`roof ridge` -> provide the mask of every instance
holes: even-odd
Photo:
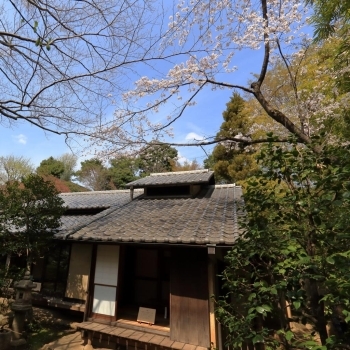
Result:
[[[60,193],[59,195],[69,196],[73,196],[77,194],[82,195],[88,195],[101,194],[105,194],[124,193],[128,193],[131,191],[128,189],[124,189],[122,190],[111,190],[97,191],[93,191],[75,192],[70,192]],[[136,191],[141,189],[135,189],[135,191]]]
[[[170,172],[156,173],[152,173],[148,176],[167,176],[172,175],[189,174],[204,173],[208,173],[209,171],[209,169],[202,169],[198,170],[194,170],[184,171]]]
[[[208,187],[215,188],[242,188],[242,186],[237,185],[234,183],[232,184],[217,184],[208,186]]]

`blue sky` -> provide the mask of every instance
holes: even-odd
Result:
[[[4,156],[8,155],[23,156],[30,159],[35,166],[38,166],[42,160],[51,156],[56,157],[71,151],[65,142],[64,136],[57,135],[45,132],[39,128],[24,122],[14,122],[11,128],[0,125],[0,155]],[[174,126],[174,137],[173,142],[185,142],[194,138],[212,136],[217,132],[222,122],[222,114],[232,94],[233,90],[221,90],[213,91],[209,88],[201,92],[197,99],[197,105],[187,109],[182,117]],[[259,71],[260,53],[249,51],[249,54],[242,52],[238,55],[235,64],[239,67],[238,71],[229,75],[223,77],[223,80],[241,84],[245,84],[252,76],[251,74]],[[178,150],[181,156],[191,161],[196,159],[201,164],[206,157],[205,152],[199,147],[180,147]],[[72,142],[72,150],[79,156],[79,160],[91,157],[84,152],[83,147],[76,142]],[[210,153],[211,147],[207,147],[206,151]]]
[[[65,144],[63,137],[52,134],[45,133],[37,127],[33,127],[25,123],[17,123],[19,124],[14,124],[12,128],[0,126],[0,142],[1,156],[13,155],[18,156],[23,156],[30,159],[35,166],[38,166],[42,160],[51,156],[55,157],[60,155],[69,151],[69,149]]]
[[[0,156],[14,155],[29,158],[35,166],[38,166],[42,160],[51,156],[57,157],[65,153],[73,151],[79,157],[79,161],[92,157],[78,142],[72,142],[72,151],[65,142],[65,137],[46,132],[37,127],[31,125],[27,123],[14,121],[11,128],[6,127],[2,125],[0,119]],[[182,143],[204,137],[215,136],[222,122],[222,114],[233,92],[232,90],[219,90],[213,91],[209,88],[201,91],[196,99],[197,104],[193,107],[188,107],[181,118],[173,125],[174,131],[174,138],[170,142]],[[225,81],[233,84],[246,85],[248,81],[252,78],[252,73],[259,73],[262,55],[262,51],[243,50],[236,52],[233,63],[239,69],[235,72],[230,74],[222,74],[218,80]],[[199,147],[178,147],[179,154],[184,158],[191,161],[196,160],[201,164],[206,157],[206,153]],[[112,104],[107,110],[107,116],[112,114],[113,109]],[[147,68],[144,72],[138,71],[140,76],[148,74]],[[154,115],[155,120],[160,119],[165,116]],[[209,154],[214,146],[205,148]]]

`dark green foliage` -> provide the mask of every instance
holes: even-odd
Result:
[[[73,154],[69,153],[65,153],[58,158],[59,161],[63,163],[64,168],[64,172],[60,175],[60,179],[64,181],[71,181],[72,177],[74,174],[74,169],[76,165],[77,161],[77,156],[76,156]]]
[[[101,160],[95,158],[81,162],[81,169],[75,173],[77,179],[89,188],[96,191],[104,190],[119,189],[125,188],[126,184],[136,179],[140,176],[146,176],[154,172],[164,172],[171,171],[176,164],[177,150],[169,145],[163,144],[156,144],[153,142],[141,150],[138,156],[134,157],[130,156],[120,156],[111,160],[109,169],[104,165]]]
[[[52,157],[49,157],[49,158],[42,161],[37,169],[37,173],[40,175],[51,175],[55,177],[60,178],[61,176],[65,171],[65,167],[63,162],[56,159]]]
[[[38,175],[32,174],[22,179],[22,182],[15,181],[9,182],[0,189],[0,247],[1,254],[9,254],[26,255],[29,263],[32,259],[46,251],[49,243],[60,225],[60,218],[64,210],[63,201],[58,195],[57,191],[51,183],[44,180]]]
[[[320,154],[316,154],[307,147],[292,142],[287,147],[277,146],[271,143],[262,151],[259,157],[262,169],[257,176],[251,179],[244,197],[247,215],[242,223],[245,233],[237,242],[226,258],[228,265],[223,274],[227,296],[217,303],[217,316],[228,331],[227,343],[238,349],[245,342],[268,348],[328,349],[346,347],[349,338],[350,306],[350,251],[349,247],[350,207],[350,148],[326,147]],[[290,305],[293,318],[288,320],[286,301]],[[327,324],[333,325],[332,330],[334,335],[330,336],[327,331]],[[304,327],[305,323],[313,326],[311,331]],[[321,344],[317,342],[314,335],[319,337]],[[290,321],[294,321],[294,326],[290,327]]]
[[[244,148],[242,144],[238,144],[234,142],[224,141],[217,144],[213,151],[210,162],[208,159],[207,164],[212,166],[218,182],[223,180],[230,183],[245,180],[256,173],[257,169],[257,164],[255,159],[253,150],[248,150]],[[234,93],[227,105],[227,109],[223,113],[224,122],[222,124],[219,131],[216,136],[217,140],[236,137],[237,135],[244,137],[249,133],[249,129],[251,125],[248,115],[245,109],[245,101],[239,94]]]
[[[156,141],[148,143],[150,144],[140,151],[138,159],[140,160],[138,164],[139,168],[140,176],[146,176],[152,173],[167,172],[172,171],[172,168],[176,160],[178,153],[176,149],[166,144],[160,144]]]
[[[81,169],[75,173],[77,177],[77,179],[90,189],[95,191],[110,190],[114,188],[113,184],[111,182],[111,177],[107,168],[103,164],[101,160],[95,158],[81,162]]]
[[[109,170],[110,177],[112,182],[117,189],[125,188],[125,184],[135,180],[137,178],[136,174],[138,170],[138,160],[130,157],[123,156],[118,158],[113,159],[110,161],[111,167],[107,170]]]
[[[215,162],[212,154],[211,154],[205,159],[204,159],[203,163],[204,169],[213,169],[215,164]]]

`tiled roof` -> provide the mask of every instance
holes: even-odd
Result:
[[[61,226],[58,234],[55,234],[56,238],[64,238],[67,234],[72,233],[84,227],[94,221],[114,211],[118,208],[130,202],[130,190],[117,190],[115,191],[107,191],[63,193],[60,195],[68,209],[105,209],[98,213],[93,215],[63,215],[61,218]],[[137,190],[133,193],[135,198],[144,192],[141,190]]]
[[[240,232],[238,224],[238,218],[243,215],[242,191],[240,187],[232,185],[223,185],[219,186],[208,186],[196,198],[168,198],[160,199],[139,197],[128,204],[117,208],[83,228],[65,237],[65,239],[99,241],[122,242],[193,244],[223,244],[230,245],[234,243]]]
[[[207,169],[190,171],[176,172],[158,173],[150,174],[152,175],[133,181],[125,185],[128,187],[132,187],[137,188],[149,186],[170,185],[189,184],[193,184],[208,183],[214,174],[214,172]]]
[[[99,191],[81,192],[61,193],[60,196],[64,201],[66,206],[70,209],[87,209],[108,208],[112,206],[116,206],[121,205],[127,203],[130,199],[130,190],[114,190],[112,191]]]
[[[96,217],[96,215],[79,215],[75,216],[71,215],[63,215],[61,218],[61,224],[59,236],[60,235],[64,234],[62,233],[68,234],[66,233],[72,232],[85,226],[93,221]]]

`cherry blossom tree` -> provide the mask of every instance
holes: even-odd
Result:
[[[22,0],[8,0],[0,4],[0,89],[1,93],[0,108],[1,125],[10,127],[24,121],[50,132],[63,134],[68,137],[75,134],[90,135],[96,126],[102,124],[105,108],[111,104],[111,99],[123,89],[127,74],[135,61],[147,61],[158,38],[152,34],[152,23],[157,17],[157,9],[152,7],[153,0],[96,1]]]
[[[1,91],[0,112],[2,125],[12,126],[18,121],[24,120],[47,131],[63,134],[68,138],[74,135],[80,135],[91,141],[91,146],[101,152],[92,154],[112,156],[133,148],[141,148],[151,140],[163,140],[164,135],[171,135],[173,125],[207,88],[240,90],[257,101],[267,115],[286,132],[296,135],[300,142],[310,145],[312,136],[298,85],[300,70],[292,68],[291,63],[302,62],[310,42],[302,30],[306,25],[310,9],[296,0],[169,0],[82,1],[68,0],[63,4],[57,0],[10,0],[1,4],[0,58],[0,87]],[[263,86],[269,69],[279,60],[288,72],[286,83],[292,87],[294,107],[290,109],[280,108],[271,102]],[[240,51],[260,59],[260,68],[254,80],[244,85],[237,83],[235,75],[238,69],[235,59]],[[264,139],[252,139],[248,133],[239,138],[233,136],[230,140],[246,143],[261,143]],[[200,142],[206,144],[220,142],[215,137],[215,129],[211,138]],[[111,106],[116,110],[112,118],[108,116]],[[153,118],[157,111],[161,112],[161,117]]]
[[[163,33],[158,54],[159,64],[145,76],[136,81],[134,88],[123,95],[123,103],[118,105],[113,119],[109,124],[100,128],[94,135],[107,141],[103,145],[96,142],[96,146],[104,147],[104,155],[123,148],[132,141],[137,146],[147,141],[151,135],[156,140],[162,132],[171,134],[170,128],[183,113],[185,109],[195,104],[197,95],[209,86],[213,89],[233,89],[240,90],[257,100],[268,116],[290,133],[295,134],[301,143],[310,144],[311,138],[307,131],[308,127],[303,114],[287,113],[271,104],[264,90],[264,82],[269,69],[278,60],[289,70],[288,83],[294,87],[294,99],[298,99],[297,72],[291,70],[291,61],[302,61],[309,42],[302,30],[306,24],[308,9],[295,0],[188,0],[179,0],[170,18],[167,30]],[[261,60],[260,69],[254,81],[246,85],[235,84],[235,55],[242,50],[248,54],[254,54]],[[162,109],[165,103],[175,107],[161,122],[152,123],[151,115]],[[237,139],[233,136],[232,141],[261,142],[261,140]],[[214,142],[211,138],[200,144],[206,144]]]

